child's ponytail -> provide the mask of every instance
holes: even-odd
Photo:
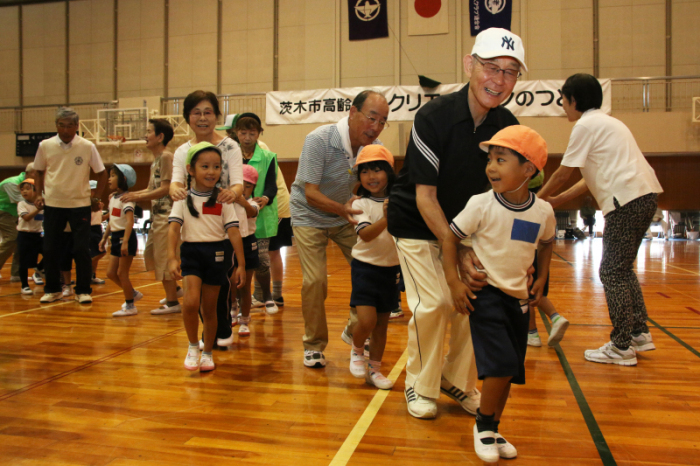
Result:
[[[204,206],[209,207],[214,207],[217,201],[219,190],[219,188],[215,186],[213,189],[211,194],[209,198],[204,204]]]
[[[189,173],[187,176],[187,199],[186,201],[188,209],[191,215],[196,218],[199,218],[199,213],[195,207],[192,199],[190,191],[191,176]],[[214,191],[216,193],[216,187]],[[215,197],[215,194],[211,195]],[[207,205],[209,202],[207,200]]]

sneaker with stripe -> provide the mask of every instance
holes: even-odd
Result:
[[[608,364],[614,364],[626,366],[637,366],[637,360],[635,350],[633,346],[631,346],[625,350],[621,350],[614,345],[612,341],[610,341],[598,349],[592,350],[585,350],[584,355],[585,359],[592,362]]]
[[[407,403],[408,412],[413,416],[420,419],[432,419],[436,417],[437,413],[437,405],[434,399],[421,396],[414,391],[413,387],[406,387],[404,392]]]
[[[444,378],[442,378],[440,391],[447,396],[460,404],[464,410],[473,415],[475,415],[480,405],[481,395],[478,389],[474,388],[471,392],[466,393],[454,386]]]
[[[636,353],[637,352],[651,351],[656,349],[655,345],[652,340],[650,332],[642,333],[636,336],[632,334],[631,345],[634,349]]]

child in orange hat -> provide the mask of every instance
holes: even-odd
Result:
[[[481,143],[480,148],[488,153],[486,172],[492,187],[491,191],[471,197],[466,206],[453,220],[450,227],[455,235],[442,243],[443,265],[447,282],[452,294],[456,311],[469,315],[473,344],[479,379],[483,381],[481,400],[474,428],[474,445],[477,456],[485,462],[496,462],[500,458],[515,458],[518,451],[497,432],[511,384],[525,384],[524,362],[527,345],[529,322],[529,305],[536,306],[542,295],[549,269],[556,223],[552,207],[529,191],[528,182],[544,168],[547,158],[547,145],[540,135],[528,127],[516,125],[505,128],[494,135],[492,139]],[[474,250],[485,270],[488,286],[474,293],[460,279],[457,266],[457,244],[470,235]],[[528,291],[528,271],[538,250],[538,278]]]
[[[350,362],[350,371],[353,376],[365,379],[366,383],[381,389],[392,389],[393,382],[381,374],[381,362],[386,342],[387,330],[390,314],[396,307],[399,297],[397,286],[400,274],[399,261],[393,239],[387,230],[386,210],[388,205],[388,195],[395,179],[393,155],[383,145],[367,145],[361,150],[356,160],[357,175],[361,185],[358,189],[359,199],[353,202],[352,208],[364,212],[354,216],[357,223],[358,240],[352,250],[351,275],[352,284],[351,305],[357,308],[358,321],[353,331],[353,338]],[[364,345],[370,334],[369,361],[365,362]]]

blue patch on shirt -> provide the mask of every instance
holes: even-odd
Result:
[[[540,224],[518,219],[514,219],[514,221],[511,233],[511,240],[528,242],[529,243],[535,243],[540,229]]]
[[[39,221],[43,221],[44,219],[44,215],[42,214],[37,214],[34,218],[34,220]]]

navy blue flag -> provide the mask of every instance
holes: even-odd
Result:
[[[349,28],[349,41],[372,39],[388,37],[388,29],[387,0],[348,0]]]
[[[511,30],[512,0],[469,0],[471,36],[476,36],[483,30],[494,27]]]

